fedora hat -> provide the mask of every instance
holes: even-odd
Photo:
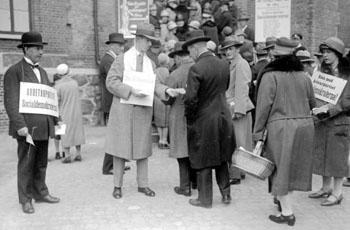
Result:
[[[243,44],[243,42],[239,40],[237,36],[233,35],[226,37],[222,43],[221,46],[220,50],[224,50],[228,48],[233,46],[238,47],[242,46]]]
[[[42,42],[42,37],[40,33],[35,31],[30,31],[22,34],[21,40],[21,44],[18,45],[17,48],[22,48],[25,46],[41,46],[49,44],[47,42]]]
[[[267,37],[265,43],[265,48],[262,48],[266,50],[274,47],[276,43],[277,38],[275,37]]]
[[[137,25],[137,28],[135,33],[132,33],[133,35],[140,36],[144,37],[150,40],[160,40],[156,37],[155,36],[155,29],[153,25],[148,23],[142,23]]]
[[[248,21],[250,18],[248,15],[244,14],[242,14],[238,19],[238,21]]]
[[[324,49],[328,49],[327,48],[337,52],[342,55],[344,55],[345,50],[345,46],[343,41],[340,39],[336,37],[330,37],[328,38],[320,44],[319,48],[320,50]]]
[[[272,55],[277,56],[281,56],[292,55],[295,49],[298,45],[299,43],[296,41],[289,39],[285,37],[280,37],[282,38],[277,39],[274,50],[271,51]]]
[[[114,43],[124,44],[125,42],[124,35],[120,33],[112,33],[110,34],[109,35],[109,40],[105,42],[105,44],[109,44]]]
[[[187,35],[187,36],[186,40],[183,45],[182,44],[183,49],[187,49],[187,47],[195,43],[200,42],[206,42],[210,40],[210,38],[204,35],[204,34],[203,30],[202,30],[198,29],[200,30],[196,30],[190,31]]]
[[[187,49],[183,49],[183,46],[181,46],[185,43],[183,42],[177,42],[174,47],[174,50],[167,55],[171,58],[174,58],[175,55],[186,54],[188,54],[189,53]]]

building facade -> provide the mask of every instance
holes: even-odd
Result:
[[[98,64],[106,49],[105,43],[109,33],[118,31],[118,0],[63,0],[59,1],[51,0],[2,0],[0,7],[0,132],[8,132],[8,118],[4,109],[3,96],[3,76],[8,67],[20,60],[23,52],[15,47],[20,43],[20,38],[22,33],[29,30],[34,30],[42,33],[44,41],[49,43],[44,49],[44,55],[40,63],[52,77],[58,64],[66,63],[70,66],[73,77],[79,83],[84,120],[86,124],[98,125],[100,118],[100,93],[98,73]],[[350,14],[350,0],[292,0],[292,17],[291,24],[292,32],[298,32],[304,35],[304,41],[305,45],[315,51],[319,43],[327,37],[336,35],[343,39],[348,47],[350,43]],[[254,18],[255,0],[235,0],[236,3],[242,12],[248,13],[251,17],[250,24],[254,27]]]

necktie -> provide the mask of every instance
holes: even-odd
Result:
[[[137,55],[136,66],[136,71],[138,72],[142,72],[143,70],[143,54],[139,54]]]

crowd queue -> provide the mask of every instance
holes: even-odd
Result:
[[[254,31],[246,25],[249,17],[240,14],[233,1],[159,0],[150,6],[150,23],[138,24],[133,45],[129,46],[122,33],[111,33],[107,42],[108,50],[102,59],[100,65],[103,119],[107,126],[102,173],[114,175],[113,198],[122,199],[123,174],[126,169],[125,162],[136,160],[138,191],[150,197],[157,195],[148,185],[148,159],[152,154],[152,124],[157,127],[159,138],[158,148],[169,149],[169,156],[178,160],[180,185],[174,187],[174,192],[180,195],[191,196],[191,189],[198,189],[198,198],[189,200],[190,205],[207,208],[212,207],[213,199],[212,170],[214,170],[224,205],[231,203],[230,185],[239,184],[245,177],[245,172],[231,165],[231,156],[238,146],[252,152],[255,143],[263,138],[263,133],[267,132],[263,155],[275,164],[275,169],[269,178],[269,190],[280,214],[268,216],[272,222],[294,225],[296,220],[289,195],[294,191],[311,191],[312,174],[323,176],[321,188],[309,194],[309,198],[321,200],[321,206],[340,205],[343,199],[342,186],[350,186],[349,174],[350,88],[348,81],[336,105],[315,98],[311,77],[317,71],[348,80],[350,73],[349,59],[343,41],[336,37],[328,37],[319,46],[318,52],[313,54],[304,46],[302,34],[296,33],[289,38],[268,37],[265,43],[254,43]],[[59,202],[59,198],[51,196],[45,183],[49,137],[61,139],[65,154],[63,162],[81,161],[80,145],[84,143],[84,131],[82,127],[77,85],[69,76],[69,68],[65,65],[58,66],[55,85],[60,99],[60,118],[39,114],[23,114],[18,111],[19,90],[20,82],[30,82],[51,85],[44,69],[38,66],[45,43],[38,32],[23,33],[21,47],[25,57],[18,63],[10,67],[4,77],[4,102],[10,121],[9,133],[18,141],[18,188],[19,200],[25,213],[33,213],[32,200],[54,203]],[[154,106],[150,107],[121,103],[121,99],[142,98],[148,96],[142,91],[122,82],[125,71],[136,71],[156,76]],[[61,122],[67,123],[67,135],[60,138],[54,135],[54,125]],[[27,144],[25,136],[32,135],[35,146]],[[74,158],[68,149],[76,146],[77,153]],[[56,159],[61,157],[58,149]]]

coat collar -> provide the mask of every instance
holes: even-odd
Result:
[[[206,51],[202,53],[201,53],[197,59],[196,61],[198,62],[200,59],[210,56],[216,56],[210,51]]]
[[[32,69],[30,62],[29,64],[23,57],[21,66],[23,67],[23,76],[21,77],[22,81],[27,82],[39,83],[39,84],[44,84],[48,85],[49,83],[43,70],[40,66],[38,68],[40,72],[41,77],[41,81],[40,83],[39,82],[35,74]]]

